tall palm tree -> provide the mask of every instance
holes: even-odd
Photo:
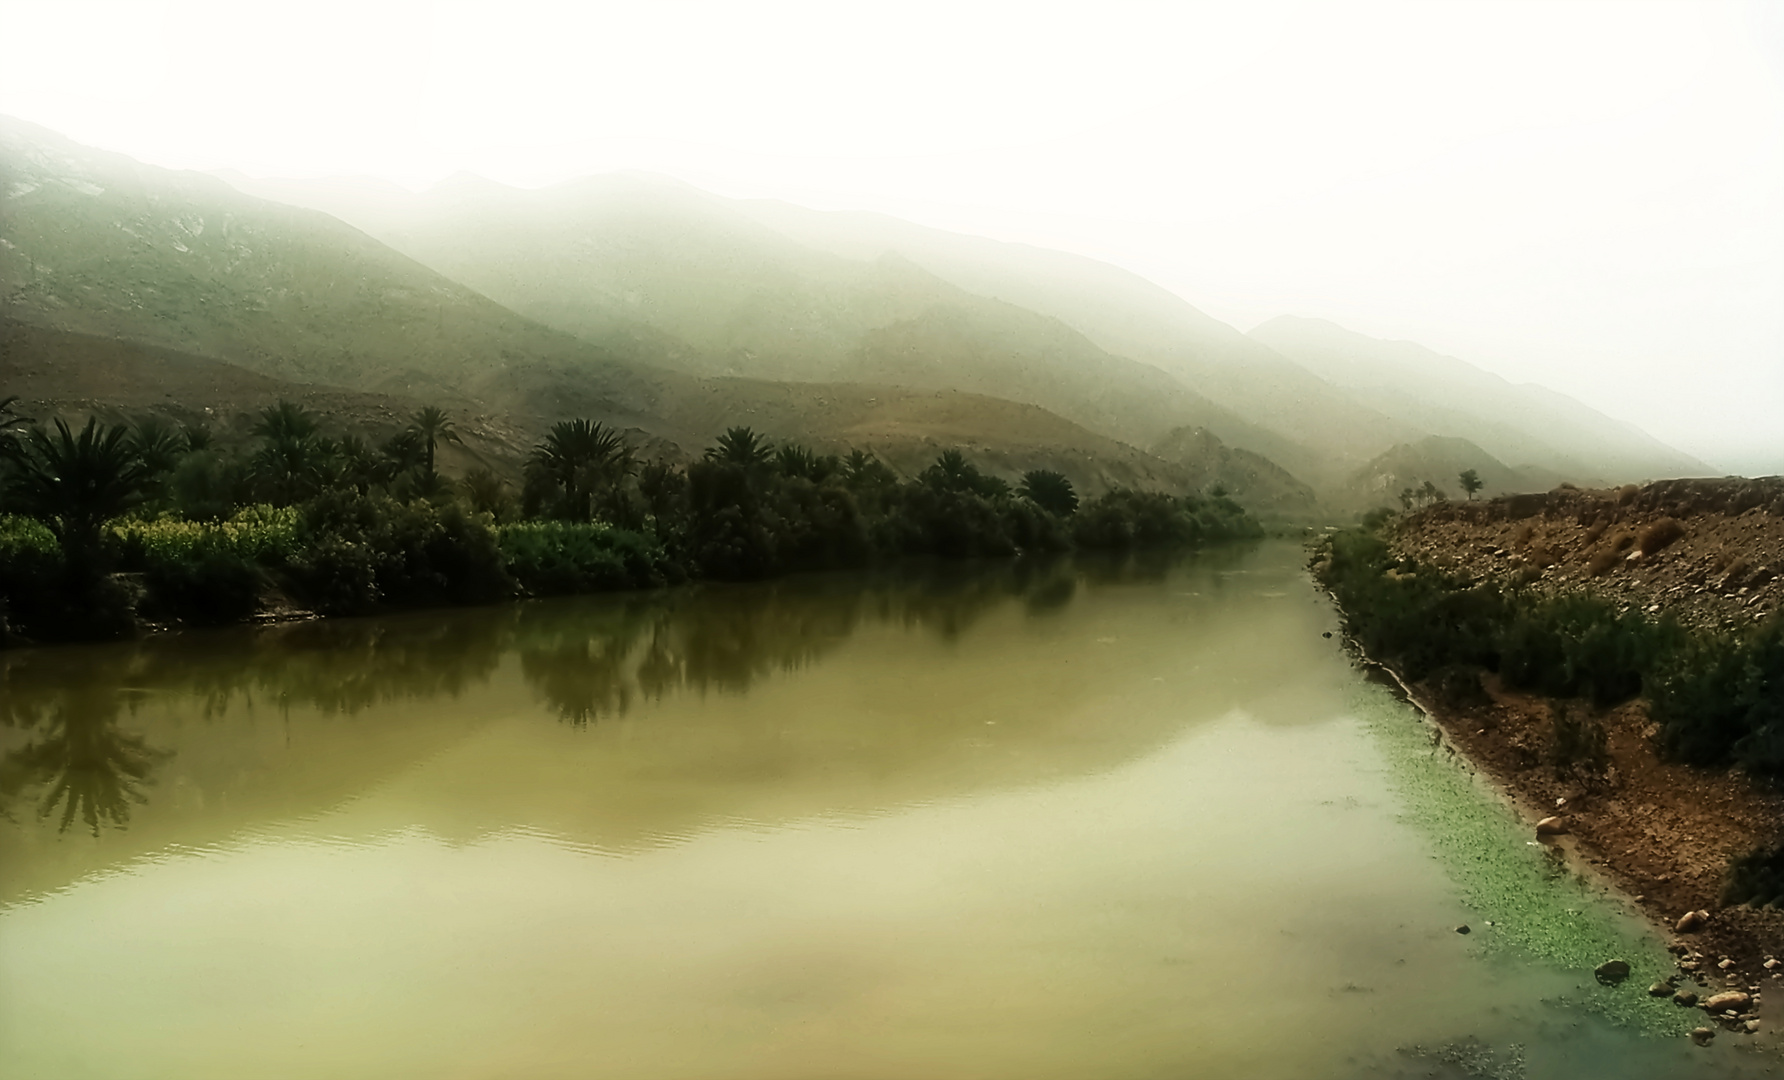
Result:
[[[412,416],[409,430],[415,433],[425,446],[425,470],[430,477],[435,474],[436,444],[442,442],[463,444],[454,424],[440,408],[428,406],[419,410]]]
[[[150,474],[131,444],[127,427],[102,425],[92,417],[77,436],[63,419],[54,421],[54,436],[39,428],[28,429],[11,454],[15,467],[6,487],[12,505],[43,522],[56,536],[71,562],[84,569],[95,563],[104,523],[139,502]]]
[[[817,479],[813,475],[817,468],[817,458],[808,448],[791,443],[785,443],[780,446],[774,455],[773,460],[776,469],[784,476],[811,479]]]
[[[598,489],[619,482],[636,470],[638,461],[622,433],[585,418],[556,423],[534,450],[529,461],[529,469],[563,489],[569,514],[578,521],[589,519],[591,498]]]
[[[320,422],[316,416],[301,406],[281,398],[276,404],[262,409],[253,431],[254,436],[273,442],[306,440],[313,437],[320,431]]]
[[[1032,470],[1025,473],[1017,490],[1018,494],[1058,517],[1068,517],[1077,510],[1079,502],[1072,484],[1063,474],[1052,470]]]
[[[185,434],[160,417],[149,416],[137,422],[129,438],[131,448],[136,453],[151,476],[157,476],[172,471],[189,447]]]
[[[748,426],[730,428],[717,439],[716,445],[705,450],[705,460],[739,465],[747,468],[765,465],[770,461],[773,453],[773,446],[769,441],[753,432]]]

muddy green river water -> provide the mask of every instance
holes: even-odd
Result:
[[[935,567],[286,627],[179,634],[128,644],[0,652],[0,1076],[25,1078],[628,1078],[1717,1077],[1770,1074],[1769,1044],[1725,1033],[1703,1050],[1681,1036],[1697,1018],[1644,992],[1667,968],[1662,942],[1558,860],[1395,699],[1353,667],[1292,543],[1273,543],[1170,560]],[[1617,956],[1636,967],[1624,987],[1597,986],[1591,966]]]

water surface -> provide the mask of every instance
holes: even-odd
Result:
[[[137,644],[0,653],[0,1075],[23,1077],[655,1077],[802,1078],[967,1077],[1726,1076],[1770,1066],[1727,1034],[1705,1052],[1677,1037],[1683,1015],[1641,994],[1665,960],[1651,935],[1536,852],[1501,804],[1429,743],[1415,716],[1352,669],[1291,544],[1176,559],[941,567],[155,639]],[[1631,986],[1600,989],[1580,964],[1613,949],[1638,966]]]

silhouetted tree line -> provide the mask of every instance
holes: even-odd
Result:
[[[284,400],[259,412],[247,447],[223,448],[206,427],[177,427],[155,417],[132,425],[30,425],[6,399],[0,413],[0,636],[42,639],[112,636],[128,632],[140,618],[163,622],[222,623],[245,620],[271,600],[336,614],[658,586],[692,578],[750,581],[796,571],[856,567],[890,556],[1003,557],[1026,552],[1183,546],[1258,535],[1259,525],[1224,494],[1182,497],[1115,489],[1082,505],[1068,478],[1048,470],[1030,471],[1014,489],[950,449],[908,482],[868,452],[822,455],[794,443],[773,444],[748,428],[732,428],[687,468],[641,458],[621,433],[585,418],[556,423],[528,456],[519,491],[487,467],[450,481],[436,467],[439,445],[461,441],[453,421],[436,407],[417,411],[404,429],[377,446],[357,435],[331,436],[315,414]]]

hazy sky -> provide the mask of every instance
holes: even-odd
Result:
[[[460,169],[528,187],[615,168],[663,172],[728,195],[776,196],[819,208],[873,209],[941,227],[1079,251],[1138,271],[1242,329],[1282,312],[1325,317],[1376,336],[1412,338],[1509,376],[1559,388],[1730,470],[1784,472],[1784,3],[1518,3],[1106,4],[591,4],[53,3],[0,1],[0,111],[157,164],[273,176],[374,175],[419,188]]]

